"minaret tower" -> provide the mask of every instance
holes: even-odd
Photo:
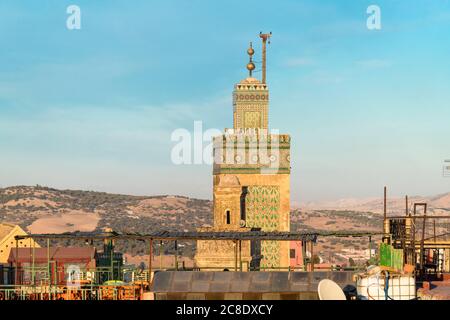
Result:
[[[247,52],[249,59],[247,64],[248,76],[234,86],[233,97],[233,129],[226,129],[224,134],[214,138],[213,194],[214,210],[214,227],[198,229],[202,231],[224,231],[243,232],[256,229],[268,232],[290,231],[290,135],[269,132],[268,120],[269,92],[266,82],[266,44],[272,34],[261,34],[262,44],[262,81],[253,77],[255,67],[253,56],[255,52],[251,42]],[[289,266],[289,242],[263,241],[259,244],[242,241],[242,263],[247,263],[247,268],[254,270],[261,268],[269,270],[280,270]],[[235,260],[235,248],[231,241],[198,241],[198,249],[195,260],[199,268],[212,264],[218,267],[222,264],[232,268]],[[260,260],[254,258],[263,256]]]
[[[267,84],[251,76],[255,68],[252,58],[255,52],[251,42],[247,52],[249,56],[249,61],[247,65],[249,76],[237,84],[235,86],[233,94],[233,129],[246,129],[250,128],[259,129],[268,129],[268,118],[269,94]],[[265,77],[265,48],[263,51],[263,77]]]

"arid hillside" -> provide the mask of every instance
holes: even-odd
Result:
[[[72,190],[60,190],[38,186],[17,186],[0,189],[0,221],[18,224],[30,233],[57,233],[77,231],[94,231],[109,227],[116,231],[144,233],[157,230],[193,230],[197,227],[211,223],[211,201],[195,199],[178,196],[155,196],[143,197],[105,193],[101,192]],[[144,254],[146,249],[143,243],[137,242],[118,243],[119,249],[134,254]],[[192,245],[185,247],[185,255],[192,255]],[[164,248],[166,253],[172,252],[172,248],[168,246]]]
[[[304,210],[346,210],[364,212],[383,213],[383,197],[378,198],[369,198],[355,199],[357,198],[341,199],[336,201],[306,202],[299,205],[295,206]],[[433,214],[443,214],[450,213],[450,192],[442,194],[428,197],[416,196],[410,196],[408,199],[409,205],[409,209],[412,210],[412,203],[422,203],[424,202],[428,204],[428,213]],[[387,210],[388,214],[403,215],[405,212],[405,198],[393,197],[388,197],[387,202]]]
[[[16,186],[0,189],[0,221],[19,224],[30,233],[58,233],[76,231],[93,231],[108,227],[116,231],[144,233],[157,230],[178,230],[192,231],[201,226],[212,225],[212,202],[180,196],[163,195],[157,196],[134,196],[91,191],[69,190],[60,190],[39,186]],[[334,202],[304,204],[299,208],[293,208],[291,212],[291,231],[382,231],[382,213],[383,204],[381,199],[343,200]],[[341,249],[351,248],[361,252],[368,248],[368,239],[355,239],[337,238],[335,239],[320,239],[316,253],[324,257],[324,261],[342,261],[337,257],[330,257]],[[411,197],[411,202],[429,202],[429,213],[450,214],[450,193],[429,198]],[[126,252],[130,257],[144,255],[148,249],[143,242],[123,242],[117,244],[119,250]],[[389,199],[388,206],[389,214],[404,213],[404,199]],[[192,258],[195,248],[195,243],[191,242],[179,245],[179,254]],[[170,254],[174,252],[173,245],[163,244],[163,254]],[[73,244],[66,241],[65,245]]]

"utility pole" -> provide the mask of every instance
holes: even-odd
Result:
[[[270,45],[270,37],[272,36],[272,32],[271,32],[267,34],[263,34],[261,31],[259,36],[262,40],[262,83],[266,83],[266,43],[268,42]]]

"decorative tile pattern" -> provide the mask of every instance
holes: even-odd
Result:
[[[250,227],[261,228],[262,231],[279,231],[280,219],[279,213],[280,205],[280,193],[279,186],[249,186],[246,198],[246,227]],[[276,267],[280,266],[280,244],[276,241],[261,241],[261,253],[264,257],[261,262],[261,268]]]
[[[261,125],[261,116],[260,112],[254,111],[247,111],[249,112],[245,112],[245,116],[244,127],[247,128],[259,128]]]
[[[271,268],[280,267],[280,242],[278,241],[262,241],[261,248],[261,253],[264,257],[261,262],[261,267],[264,268]]]
[[[213,174],[218,174],[222,173],[231,174],[290,174],[290,136],[285,134],[273,134],[263,138],[257,135],[236,132],[232,134],[230,133],[221,136],[215,137],[213,151],[214,157]],[[269,161],[272,157],[275,161]],[[229,148],[230,144],[233,148]]]

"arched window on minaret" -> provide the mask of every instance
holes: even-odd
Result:
[[[240,199],[240,211],[241,209],[240,215],[240,219],[244,221],[246,220],[246,211],[245,202],[248,191],[248,187],[244,186],[246,187],[242,187],[242,191]]]
[[[226,223],[227,225],[231,224],[231,214],[230,210],[226,210]]]

